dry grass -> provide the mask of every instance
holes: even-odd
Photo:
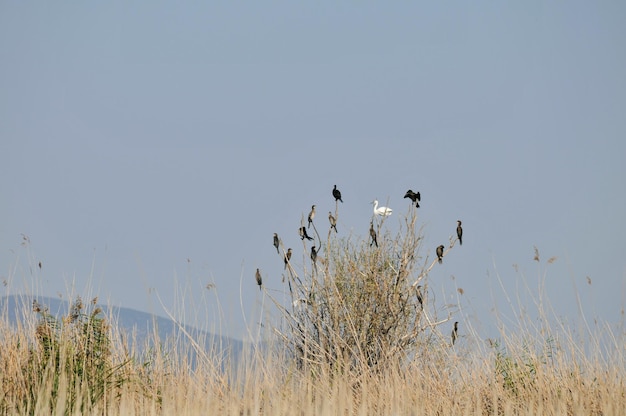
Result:
[[[403,369],[362,375],[357,380],[347,375],[328,379],[307,376],[277,357],[250,355],[233,375],[215,373],[213,364],[202,364],[193,371],[183,365],[184,357],[176,357],[177,365],[169,365],[162,361],[142,370],[142,366],[130,365],[124,370],[126,381],[108,390],[107,394],[94,401],[86,383],[73,379],[64,371],[58,380],[48,367],[39,373],[37,381],[27,372],[29,351],[20,334],[2,329],[2,387],[0,394],[3,414],[77,414],[140,415],[259,414],[312,415],[327,414],[378,415],[462,415],[467,414],[514,415],[619,415],[626,408],[623,357],[593,358],[571,357],[572,351],[557,352],[548,362],[543,355],[518,348],[515,341],[498,348],[509,349],[504,355],[494,349],[482,355],[464,356],[442,351],[412,362]],[[32,397],[24,389],[34,389]]]
[[[524,319],[502,328],[497,339],[486,342],[468,329],[452,348],[449,333],[440,333],[438,324],[451,318],[425,296],[423,308],[414,291],[417,283],[427,288],[428,274],[437,260],[419,257],[421,238],[414,221],[410,216],[399,236],[379,235],[379,249],[366,242],[333,240],[330,235],[316,265],[305,261],[297,271],[292,263],[285,273],[286,292],[292,294],[284,304],[275,299],[270,303],[280,311],[283,325],[266,325],[265,339],[271,343],[260,349],[251,344],[236,363],[186,332],[179,335],[193,340],[184,348],[177,344],[143,350],[118,331],[114,316],[103,316],[92,303],[70,311],[65,317],[53,318],[24,300],[24,319],[15,327],[10,324],[6,311],[0,315],[0,414],[205,415],[325,415],[620,415],[626,408],[624,334],[614,334],[608,325],[575,333],[563,325],[549,325],[549,303],[543,298],[536,302],[538,319]],[[258,292],[251,277],[249,288]],[[455,247],[452,240],[446,255]],[[304,253],[310,249],[303,240]]]
[[[104,394],[94,395],[93,389],[103,387],[88,384],[74,367],[60,371],[50,359],[42,366],[34,365],[45,358],[36,341],[37,334],[29,331],[34,326],[13,328],[4,319],[0,324],[0,414],[75,414],[142,415],[255,414],[450,415],[476,414],[503,415],[600,415],[623,414],[626,404],[623,342],[612,336],[604,337],[614,343],[603,348],[584,352],[574,337],[561,337],[561,342],[546,346],[546,338],[537,339],[528,334],[502,334],[501,341],[490,347],[469,351],[434,347],[428,348],[401,367],[390,367],[388,371],[353,372],[321,376],[299,370],[290,355],[281,355],[279,347],[262,353],[251,351],[233,369],[220,371],[216,363],[222,358],[206,355],[193,370],[186,362],[187,354],[183,351],[169,351],[167,355],[157,353],[148,359],[131,358],[117,336],[111,331],[112,346],[109,368],[116,382],[107,385]],[[67,343],[60,351],[68,355],[73,346]]]

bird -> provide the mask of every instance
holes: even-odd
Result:
[[[463,230],[461,224],[462,226],[462,222],[459,220],[457,220],[458,225],[456,231],[457,231],[457,235],[459,240],[459,244],[462,245],[462,238]]]
[[[370,243],[370,248],[374,243],[378,248],[377,239],[377,235],[373,225],[373,220],[370,224],[370,228],[369,233],[372,241]]]
[[[292,253],[292,249],[290,248],[288,248],[287,252],[284,258],[284,268],[286,269],[287,266],[290,260]]]
[[[442,263],[442,259],[444,250],[444,246],[442,245],[441,245],[437,247],[436,252],[438,259],[438,261],[441,265]]]
[[[458,337],[458,322],[455,322],[454,325],[453,329],[451,333],[451,339],[452,345],[454,345]]]
[[[306,227],[303,226],[299,228],[299,234],[301,238],[302,241],[305,238],[309,240],[313,240],[313,238],[309,236],[306,230]]]
[[[422,290],[421,292],[422,286],[420,285],[419,284],[416,288],[416,296],[421,308],[423,309],[423,297]]]
[[[311,252],[310,257],[314,264],[316,263],[317,255],[316,247],[314,244],[311,248]]]
[[[335,218],[329,210],[329,216],[328,216],[330,224],[331,224],[331,229],[333,229],[334,227],[336,234],[337,232],[336,224],[336,220]]]
[[[279,238],[277,234],[278,233],[274,233],[273,240],[273,244],[276,248],[278,254],[279,252]]]
[[[335,199],[336,202],[338,200],[343,203],[341,195],[341,192],[338,190],[336,185],[334,185],[334,187],[332,191],[332,194]]]
[[[374,200],[372,203],[374,206],[374,211],[373,209],[374,214],[382,216],[388,216],[392,214],[392,209],[387,207],[378,207],[378,200]]]
[[[311,211],[310,212],[308,216],[308,228],[310,228],[310,226],[315,216],[315,205],[312,205]]]
[[[261,290],[262,282],[262,277],[259,268],[257,268],[256,271],[255,275],[256,279],[258,285],[260,290]]]
[[[415,203],[416,207],[419,208],[419,202],[421,199],[420,194],[419,192],[415,193],[410,188],[406,193],[404,197],[405,198],[410,198],[413,203]]]

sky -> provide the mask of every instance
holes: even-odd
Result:
[[[295,251],[296,266],[303,258],[297,230],[313,203],[318,206],[317,226],[325,231],[335,183],[343,194],[338,223],[339,237],[366,238],[375,198],[395,211],[386,224],[394,231],[411,204],[403,196],[408,188],[422,193],[418,222],[424,229],[424,253],[432,260],[436,245],[447,244],[461,218],[465,237],[429,275],[428,286],[440,306],[459,301],[460,334],[471,328],[480,336],[489,336],[499,318],[516,319],[498,291],[502,289],[532,309],[532,294],[544,287],[556,315],[573,326],[582,317],[621,326],[626,295],[625,189],[626,169],[626,4],[618,1],[549,3],[449,2],[241,2],[157,1],[63,2],[0,2],[0,273],[4,294],[98,295],[101,301],[199,323],[236,338],[248,338],[271,305],[268,296],[282,297],[283,262],[271,243],[274,231]],[[261,268],[267,295],[256,288],[254,270]],[[542,261],[533,261],[535,246]]]

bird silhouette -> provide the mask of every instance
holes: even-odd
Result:
[[[458,322],[455,322],[454,325],[453,329],[451,333],[451,339],[452,345],[454,345],[458,337]]]
[[[457,220],[458,225],[456,230],[457,232],[457,236],[459,240],[460,245],[462,245],[462,234],[463,236],[462,222],[459,220]]]
[[[336,185],[334,185],[334,187],[332,191],[332,194],[335,199],[336,202],[338,200],[343,203],[342,199],[341,192],[338,190]]]
[[[329,220],[332,230],[334,227],[336,234],[337,232],[336,224],[336,220],[335,218],[329,210]]]
[[[437,247],[436,252],[438,259],[438,261],[441,265],[442,261],[444,249],[444,246],[442,245],[441,245]]]
[[[416,296],[421,308],[422,310],[423,308],[423,301],[422,286],[420,285],[419,284],[416,288]]]
[[[373,225],[373,222],[371,222],[370,225],[369,233],[371,238],[370,247],[374,244],[378,247],[377,240],[377,235]]]
[[[392,209],[387,207],[378,207],[378,200],[375,200],[371,203],[375,206],[374,207],[373,211],[375,215],[386,216],[388,216],[392,214]]]
[[[261,290],[262,282],[262,277],[259,268],[257,268],[256,271],[255,275],[256,279],[258,285],[260,290]]]
[[[304,240],[305,237],[308,241],[313,240],[313,238],[309,236],[306,230],[306,227],[303,226],[299,228],[299,234],[301,238],[301,240]]]
[[[292,249],[290,248],[288,248],[287,252],[284,258],[284,268],[285,270],[289,262],[292,255]]]
[[[308,215],[308,228],[310,228],[311,224],[312,223],[315,216],[315,209],[316,205],[312,205],[312,207],[310,212]]]
[[[314,244],[311,248],[311,251],[310,256],[313,263],[316,264],[317,254],[316,247]]]
[[[278,254],[279,252],[279,242],[280,244],[279,238],[277,234],[278,233],[274,233],[273,238],[273,244],[276,248]]]
[[[404,197],[405,198],[407,198],[411,199],[412,202],[415,203],[416,207],[419,208],[420,194],[419,192],[415,193],[410,188],[406,193]]]

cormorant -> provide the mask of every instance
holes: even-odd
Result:
[[[337,234],[336,221],[336,220],[330,211],[329,212],[329,221],[331,225],[331,229],[333,229],[334,228]]]
[[[444,246],[442,245],[441,245],[437,247],[436,252],[438,258],[438,262],[441,264],[442,263],[442,259],[444,250]]]
[[[310,226],[315,216],[315,205],[312,205],[311,211],[310,212],[308,216],[308,228],[310,228]]]
[[[451,335],[451,339],[452,345],[454,345],[458,337],[458,322],[455,322],[454,325]]]
[[[419,284],[416,288],[416,296],[421,308],[423,309],[423,297],[422,290],[421,292],[422,286],[420,285]]]
[[[373,225],[373,222],[371,222],[370,225],[370,229],[369,231],[372,242],[371,240],[370,244],[370,248],[374,243],[378,248],[377,239],[377,235]]]
[[[332,191],[332,194],[335,199],[336,202],[338,200],[343,203],[341,195],[341,192],[338,190],[336,185],[334,185],[334,187]]]
[[[305,228],[304,226],[299,228],[299,234],[302,240],[305,238],[309,240],[314,240],[308,234],[306,230],[306,226]]]
[[[278,233],[274,233],[273,240],[273,244],[276,248],[278,254],[279,252],[279,238],[277,234]]]
[[[256,280],[260,290],[261,290],[262,282],[262,277],[259,268],[256,269],[256,275],[255,273]]]
[[[284,258],[284,268],[286,269],[287,266],[290,260],[292,253],[292,249],[290,248],[288,248],[287,252]]]
[[[462,245],[462,236],[463,232],[461,224],[463,223],[459,220],[457,220],[458,225],[456,230],[460,245]]]
[[[419,208],[420,194],[419,192],[415,193],[410,188],[406,193],[404,197],[405,198],[410,198],[413,203],[415,203],[416,207]]]
[[[310,257],[314,264],[316,263],[317,255],[317,253],[315,245],[314,244],[311,248],[311,252]]]
[[[392,209],[387,207],[378,207],[378,202],[379,201],[375,200],[371,203],[374,205],[374,211],[373,209],[374,214],[384,216],[388,216],[392,214]]]

